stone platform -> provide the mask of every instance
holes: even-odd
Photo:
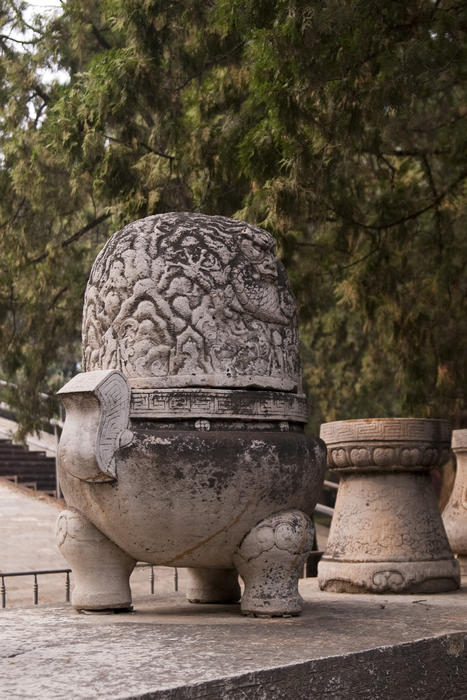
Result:
[[[302,580],[300,589],[306,603],[303,615],[297,618],[263,619],[241,617],[238,606],[188,605],[181,593],[136,601],[134,614],[79,615],[66,606],[43,606],[0,611],[0,698],[79,698],[230,699],[274,700],[278,699],[389,700],[408,696],[413,700],[456,699],[467,698],[467,579],[458,593],[416,596],[332,594],[318,591],[316,579]]]

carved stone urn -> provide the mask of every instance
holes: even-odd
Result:
[[[338,421],[322,425],[320,434],[327,446],[329,469],[339,472],[340,482],[327,547],[318,567],[318,578],[321,589],[335,592],[358,593],[433,593],[453,590],[459,587],[459,567],[451,552],[438,508],[429,470],[439,466],[448,460],[450,431],[447,422],[439,420],[404,418],[386,418]]]
[[[450,498],[443,512],[443,521],[450,544],[460,563],[461,575],[467,576],[467,429],[453,430],[452,437],[452,449],[456,456],[457,467],[455,481]]]
[[[58,452],[59,479],[68,507],[59,517],[57,528],[58,545],[74,571],[73,607],[86,610],[124,609],[132,605],[128,579],[137,560],[160,565],[187,567],[192,574],[188,597],[191,602],[234,602],[240,600],[239,573],[246,585],[241,602],[242,613],[268,616],[297,615],[302,607],[296,582],[312,547],[313,533],[310,518],[320,491],[325,469],[325,446],[320,440],[304,436],[306,405],[301,386],[296,307],[282,263],[276,259],[273,238],[265,231],[231,219],[184,213],[158,215],[134,222],[112,236],[94,262],[85,296],[83,326],[83,370],[59,392],[68,412]]]

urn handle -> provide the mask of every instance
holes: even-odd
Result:
[[[126,379],[121,372],[114,370],[97,370],[79,374],[70,380],[58,393],[66,408],[66,419],[59,446],[57,457],[61,466],[70,474],[82,480],[92,482],[111,481],[117,479],[115,456],[116,451],[121,447],[129,444],[133,436],[129,430],[130,388]]]

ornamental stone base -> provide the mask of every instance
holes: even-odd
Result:
[[[450,544],[455,553],[460,565],[462,575],[467,577],[467,429],[453,431],[452,436],[452,449],[456,456],[457,466],[455,482],[453,488],[450,498],[443,513],[443,521]]]
[[[449,456],[449,425],[441,420],[392,418],[342,421],[324,424],[321,429],[321,436],[327,444],[329,468],[339,473],[341,478],[326,551],[318,567],[318,578],[321,589],[336,592],[359,593],[434,593],[458,589],[460,581],[458,562],[454,558],[446,536],[428,470],[443,464]]]

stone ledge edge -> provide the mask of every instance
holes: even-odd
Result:
[[[467,686],[467,631],[448,633],[397,644],[383,645],[361,651],[325,656],[280,666],[266,668],[200,682],[183,685],[131,695],[121,696],[123,700],[217,700],[236,700],[240,696],[246,700],[254,700],[259,697],[272,697],[278,700],[308,700],[335,696],[336,691],[342,697],[358,697],[362,700],[400,700],[402,688],[410,688],[410,700],[424,700],[450,690],[453,697],[461,697]]]

